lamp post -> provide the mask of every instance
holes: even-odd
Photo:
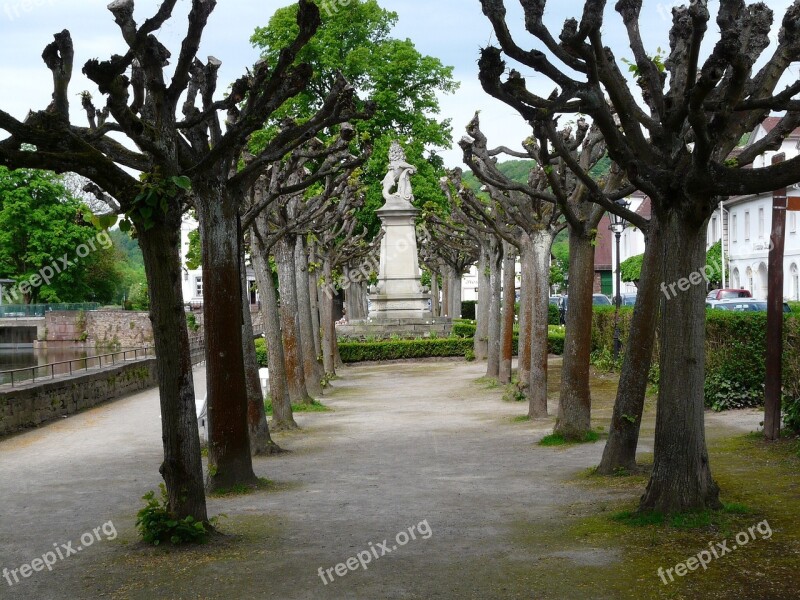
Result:
[[[615,362],[618,358],[620,353],[621,346],[619,326],[619,312],[622,301],[621,294],[620,255],[620,243],[621,235],[625,228],[626,222],[623,217],[613,213],[610,214],[611,223],[609,228],[615,234],[616,248],[615,282],[616,288],[616,294],[614,300],[615,309],[613,343],[613,354]],[[615,203],[623,208],[627,209],[630,203],[624,200],[620,200]]]

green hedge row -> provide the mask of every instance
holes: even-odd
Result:
[[[708,310],[706,317],[706,369],[705,398],[707,406],[718,410],[763,405],[763,388],[765,376],[766,327],[766,313],[754,312],[734,312]],[[784,394],[789,404],[795,401],[800,402],[800,318],[790,313],[784,321],[783,379],[784,383]],[[614,307],[595,307],[593,314],[593,351],[610,351],[613,346]],[[623,344],[628,337],[632,308],[621,308],[619,321]],[[653,356],[658,357],[658,343]]]

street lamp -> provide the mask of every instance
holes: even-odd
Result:
[[[616,264],[615,275],[616,295],[614,299],[615,310],[614,325],[613,350],[614,361],[618,359],[621,347],[619,324],[619,312],[622,301],[621,294],[620,259],[620,241],[621,235],[626,226],[626,222],[623,217],[614,213],[610,214],[611,223],[609,229],[615,234],[616,242]],[[615,202],[620,207],[626,209],[630,206],[630,203],[622,199]]]

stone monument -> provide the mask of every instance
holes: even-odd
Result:
[[[413,196],[410,177],[416,173],[415,167],[406,162],[404,151],[398,142],[394,140],[389,151],[389,169],[383,181],[384,206],[377,211],[385,232],[382,240],[378,281],[371,289],[369,319],[380,322],[401,319],[430,319],[430,294],[421,286],[415,220],[419,210],[412,205]]]

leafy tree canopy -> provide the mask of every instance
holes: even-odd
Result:
[[[98,231],[85,220],[89,208],[68,193],[57,175],[46,171],[20,169],[12,171],[0,166],[0,277],[13,279],[19,283],[36,280],[42,268],[57,264],[62,273],[56,272],[49,282],[38,281],[39,285],[32,285],[24,301],[45,303],[96,301],[103,303],[112,302],[122,276],[117,266],[118,256],[109,239],[103,244],[96,238]],[[83,257],[78,257],[77,248],[90,242],[95,247]],[[71,262],[67,268],[63,268],[63,258]]]
[[[453,93],[459,85],[452,78],[453,68],[444,66],[439,59],[421,54],[411,41],[392,38],[391,31],[398,19],[397,14],[381,8],[376,0],[353,0],[343,11],[321,12],[322,24],[318,32],[299,54],[298,61],[310,64],[315,72],[311,82],[306,90],[285,104],[274,116],[275,122],[286,117],[298,119],[308,118],[320,107],[337,71],[341,71],[356,89],[360,97],[374,99],[377,109],[372,119],[356,123],[360,142],[373,145],[373,153],[363,170],[366,192],[366,201],[358,219],[375,233],[380,223],[373,212],[383,204],[381,185],[388,163],[388,149],[393,139],[399,139],[403,145],[409,162],[419,169],[412,181],[417,206],[432,202],[445,208],[446,202],[437,182],[444,173],[442,159],[435,154],[436,148],[450,148],[452,129],[449,120],[437,119],[440,110],[438,93]],[[276,61],[281,48],[290,43],[296,34],[296,4],[277,10],[266,27],[257,28],[251,40],[268,62]],[[270,135],[269,126],[262,135]]]

